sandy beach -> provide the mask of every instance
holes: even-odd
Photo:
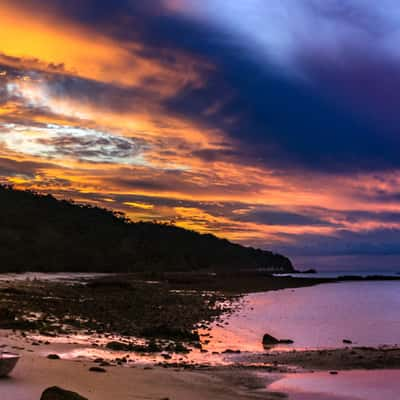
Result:
[[[34,354],[25,354],[10,377],[0,381],[1,400],[39,400],[42,392],[50,386],[57,386],[74,391],[91,400],[127,399],[192,399],[196,400],[211,399],[247,399],[259,397],[243,389],[227,385],[223,379],[210,373],[181,371],[160,368],[146,369],[142,367],[133,368],[119,367],[108,368],[106,373],[89,372],[89,368],[96,364],[80,361],[48,360]]]
[[[20,354],[21,358],[15,369],[9,377],[0,380],[0,400],[39,400],[42,393],[48,387],[57,386],[76,392],[86,397],[90,400],[108,400],[113,398],[122,400],[137,399],[159,399],[184,400],[188,399],[199,400],[214,399],[218,400],[263,398],[264,399],[276,399],[279,394],[271,394],[257,390],[262,386],[254,376],[244,371],[230,371],[224,368],[207,371],[191,371],[180,369],[138,366],[132,367],[118,366],[106,367],[106,373],[90,372],[90,368],[97,365],[93,362],[80,360],[51,360],[41,355],[43,351],[37,346],[28,345],[21,339],[16,338],[8,332],[2,331],[0,336],[2,343],[7,345],[7,349],[13,349]],[[48,349],[50,353],[53,349],[48,345]]]
[[[237,355],[235,365],[207,367],[203,368],[199,365],[193,368],[175,367],[164,368],[159,366],[138,362],[118,365],[114,362],[104,368],[106,372],[94,372],[89,370],[93,367],[98,367],[100,363],[88,358],[66,359],[47,359],[48,354],[60,354],[63,358],[63,351],[71,352],[78,345],[74,344],[38,344],[29,339],[17,335],[11,331],[3,330],[0,333],[0,342],[5,350],[16,352],[21,355],[21,359],[9,377],[0,380],[0,399],[5,400],[39,400],[42,393],[48,387],[57,386],[73,391],[92,400],[127,399],[176,400],[189,398],[194,400],[257,399],[273,400],[288,397],[284,392],[267,391],[267,386],[271,390],[285,386],[276,382],[282,379],[286,382],[289,376],[302,376],[310,371],[320,371],[330,375],[328,371],[363,370],[369,370],[378,368],[382,371],[392,368],[400,371],[400,349],[384,347],[380,349],[366,348],[351,348],[315,351],[296,351],[277,353],[254,354],[250,353]],[[314,379],[320,379],[317,372]]]

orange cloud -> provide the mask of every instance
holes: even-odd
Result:
[[[379,229],[400,229],[397,221],[381,221],[373,212],[400,212],[400,202],[395,199],[400,182],[400,171],[377,175],[367,174],[333,175],[273,170],[255,160],[240,156],[242,149],[225,132],[207,127],[189,119],[166,112],[161,102],[189,84],[201,88],[202,78],[199,68],[213,68],[207,64],[181,53],[172,55],[177,61],[169,65],[142,55],[142,44],[133,42],[117,42],[99,33],[76,24],[27,12],[0,0],[0,66],[0,82],[4,82],[6,97],[0,99],[0,175],[2,181],[80,201],[123,210],[133,219],[173,221],[181,227],[214,234],[244,243],[288,243],[303,235],[336,236],[341,230],[364,232]],[[142,89],[147,94],[137,99],[127,96],[125,107],[114,105],[105,90],[106,101],[101,104],[95,96],[67,96],[63,91],[51,90],[51,85],[63,76],[73,77],[77,82],[81,79],[115,88]],[[319,224],[290,224],[245,220],[246,215],[266,207],[282,212],[303,214],[318,218]],[[372,215],[348,221],[345,214],[352,211],[367,211]],[[214,159],[201,156],[201,151],[224,152],[229,156]],[[223,100],[215,99],[206,112],[210,114],[223,105]],[[393,195],[393,201],[381,201],[376,192]],[[134,157],[128,152],[135,144],[139,147]],[[171,7],[179,7],[180,1],[170,1]],[[13,76],[5,67],[16,69]]]
[[[103,82],[114,83],[122,85],[135,86],[146,80],[148,87],[152,85],[150,78],[157,77],[157,81],[152,84],[157,92],[166,96],[171,95],[190,82],[195,85],[201,86],[201,79],[197,71],[199,60],[194,60],[183,54],[172,54],[178,61],[172,66],[168,66],[159,61],[143,57],[139,54],[143,49],[140,43],[130,42],[118,42],[85,27],[67,22],[58,17],[29,12],[5,1],[1,1],[0,27],[0,61],[4,64],[15,67],[24,67],[53,72],[66,73]]]

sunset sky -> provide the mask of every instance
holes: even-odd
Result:
[[[400,268],[400,3],[396,0],[112,0],[17,0],[0,0],[0,181],[66,198],[124,211],[134,220],[172,221],[179,226],[224,237],[240,243],[285,253],[299,266],[322,268]]]

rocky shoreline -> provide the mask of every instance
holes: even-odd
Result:
[[[205,353],[210,359],[213,355],[201,346],[205,340],[212,340],[207,332],[211,323],[223,325],[225,317],[241,306],[241,292],[236,290],[239,281],[246,281],[251,291],[263,291],[280,289],[284,287],[299,287],[339,281],[333,279],[275,278],[265,274],[236,275],[228,278],[197,274],[169,275],[153,280],[135,275],[103,278],[75,283],[68,283],[36,281],[0,281],[0,328],[2,332],[2,343],[6,345],[6,350],[19,352],[22,356],[21,364],[16,371],[22,375],[31,373],[26,371],[26,361],[43,365],[44,370],[60,364],[71,373],[70,388],[92,400],[104,400],[99,394],[89,396],[83,382],[74,386],[73,381],[78,378],[75,368],[77,361],[90,377],[100,374],[117,380],[126,379],[127,370],[134,375],[140,370],[140,376],[147,371],[163,371],[162,376],[173,377],[176,372],[202,374],[208,379],[219,380],[212,398],[230,398],[220,393],[229,385],[238,399],[256,398],[273,399],[285,397],[282,393],[267,393],[265,379],[261,380],[253,373],[260,371],[280,374],[304,371],[327,371],[333,374],[346,370],[363,369],[400,369],[400,347],[382,347],[377,348],[357,347],[346,341],[347,348],[277,352],[266,349],[264,353],[248,353],[227,349],[222,353],[227,361],[224,365],[198,361],[192,355]],[[74,341],[80,336],[95,338],[79,352],[80,346]],[[46,387],[62,383],[61,377],[57,376]],[[68,353],[77,355],[73,362],[65,358]],[[110,352],[113,358],[100,357],[101,352]],[[279,344],[283,342],[266,334],[265,341],[275,339]],[[69,339],[63,344],[56,343],[62,337]],[[139,361],[145,356],[150,363],[144,364]],[[90,355],[84,355],[88,345],[91,350]],[[25,399],[32,400],[40,399],[38,395]],[[13,386],[10,393],[20,390]],[[62,374],[62,367],[55,369]],[[210,290],[212,286],[221,290]],[[189,380],[188,387],[194,383]]]
[[[21,360],[10,379],[1,381],[2,393],[6,392],[4,400],[39,400],[41,393],[51,386],[58,386],[77,393],[90,400],[105,400],[111,396],[118,398],[126,398],[133,393],[153,399],[183,399],[191,393],[190,398],[201,400],[207,398],[226,400],[233,398],[242,399],[260,399],[270,400],[286,398],[285,393],[269,392],[268,385],[282,376],[292,373],[326,371],[332,374],[338,374],[342,371],[358,369],[400,369],[400,348],[392,347],[369,348],[365,347],[351,347],[340,349],[283,352],[279,353],[269,352],[262,354],[243,353],[230,355],[232,364],[224,366],[212,366],[182,363],[177,364],[165,362],[151,365],[113,361],[105,363],[98,359],[80,358],[73,360],[63,360],[62,347],[31,342],[27,338],[8,331],[0,331],[1,342],[7,345],[8,350],[17,351],[22,355]],[[45,354],[53,355],[55,351],[59,353],[58,357],[50,357]],[[67,346],[74,349],[74,343]]]

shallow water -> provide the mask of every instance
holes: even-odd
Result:
[[[352,271],[346,270],[340,271],[318,271],[315,273],[300,273],[274,274],[277,276],[290,276],[304,278],[336,278],[342,276],[359,276],[363,277],[374,276],[399,277],[400,273],[397,271],[373,271],[369,270],[365,271],[360,270]]]
[[[238,311],[224,317],[224,321],[211,324],[210,329],[201,330],[203,346],[209,353],[202,353],[196,349],[188,356],[184,356],[185,359],[203,363],[224,364],[230,361],[231,356],[212,354],[212,352],[222,352],[227,349],[255,352],[264,352],[262,341],[263,334],[268,333],[280,339],[293,339],[295,344],[275,346],[272,350],[284,350],[344,347],[343,339],[350,339],[354,345],[365,346],[395,345],[400,343],[400,281],[370,281],[366,282],[345,282],[319,285],[305,288],[289,289],[252,294],[245,296]],[[75,349],[67,348],[65,356],[71,358],[87,355],[91,358],[104,355],[99,338],[91,336],[64,338],[41,338],[45,341],[70,343],[74,342],[80,344]],[[99,274],[17,274],[18,279],[39,279],[72,281],[89,279]],[[13,274],[0,275],[0,279],[10,279]],[[100,348],[93,348],[94,344],[100,344]],[[112,352],[108,357],[116,357]]]
[[[355,345],[366,346],[393,345],[400,344],[400,281],[370,281],[368,282],[349,282],[317,285],[312,287],[280,290],[272,292],[251,294],[246,296],[243,308],[238,312],[226,318],[226,324],[213,324],[210,333],[212,340],[205,348],[215,351],[221,351],[227,348],[239,349],[243,351],[264,351],[261,342],[264,334],[268,333],[280,339],[293,339],[295,344],[288,346],[279,346],[276,350],[289,349],[302,349],[343,347],[343,339],[350,339]]]
[[[398,400],[400,397],[400,370],[381,370],[379,371],[349,371],[341,372],[337,375],[332,375],[328,372],[308,373],[287,374],[281,379],[277,380],[267,387],[268,390],[289,393],[289,400]]]

